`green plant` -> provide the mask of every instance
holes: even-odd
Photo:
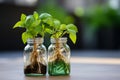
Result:
[[[55,19],[53,19],[53,22],[51,23],[53,23],[50,27],[46,28],[46,33],[47,31],[50,35],[51,33],[51,38],[53,38],[57,39],[62,37],[66,34],[69,34],[69,38],[71,39],[74,44],[75,44],[76,40],[76,33],[78,32],[77,28],[74,24],[70,24],[66,25],[67,24],[61,24],[59,20]]]
[[[42,20],[42,24],[43,22],[45,27],[45,32],[50,34],[52,38],[57,38],[55,39],[63,37],[65,34],[69,34],[69,38],[71,39],[74,44],[75,44],[76,40],[76,33],[78,32],[77,27],[73,24],[66,24],[68,25],[64,24],[60,24],[62,23],[58,20],[54,18],[49,14],[47,13],[43,13],[45,14],[40,15],[40,19]]]
[[[75,45],[76,41],[76,37],[77,39],[76,34],[78,32],[77,28],[74,24],[70,24],[66,25],[67,24],[60,24],[62,23],[58,20],[53,18],[52,21],[53,21],[51,26],[50,26],[46,28],[46,32],[50,34],[52,39],[53,37],[55,40],[55,47],[53,53],[53,55],[49,57],[48,68],[50,76],[51,75],[68,75],[70,71],[70,66],[69,62],[66,61],[70,61],[62,54],[61,49],[61,45],[60,47],[61,43],[60,44],[59,39],[65,35],[65,34],[69,34],[69,37]]]
[[[19,21],[15,24],[13,28],[17,28],[18,27],[27,29],[26,30],[26,31],[22,33],[22,39],[25,44],[27,40],[29,38],[34,38],[38,36],[39,35],[41,35],[43,38],[45,33],[44,26],[45,25],[41,25],[41,19],[39,18],[39,14],[36,12],[34,12],[33,15],[29,15],[27,16],[24,14],[21,15],[21,17],[20,21]]]
[[[26,30],[26,31],[22,33],[22,38],[24,45],[30,37],[31,38],[34,40],[33,43],[33,49],[30,56],[30,60],[31,64],[27,66],[24,70],[25,75],[26,74],[29,73],[27,74],[32,73],[38,73],[45,74],[46,72],[46,65],[41,63],[45,61],[44,60],[39,54],[37,50],[37,49],[39,45],[37,45],[37,43],[35,41],[36,37],[40,36],[44,38],[45,34],[45,26],[49,26],[47,25],[51,23],[48,23],[52,21],[49,20],[49,18],[51,15],[47,13],[43,13],[39,16],[40,15],[36,12],[34,12],[33,15],[29,15],[27,16],[24,14],[21,15],[20,21],[19,21],[15,24],[13,28],[18,28],[16,27],[25,28]],[[38,57],[40,56],[40,60],[38,60]]]

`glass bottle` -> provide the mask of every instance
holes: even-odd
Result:
[[[43,38],[36,38],[34,39],[29,39],[27,40],[27,44],[24,49],[24,74],[27,76],[38,76],[45,75],[46,74],[47,66],[47,61],[46,48],[43,44]]]
[[[55,76],[60,75],[69,75],[70,73],[70,49],[66,42],[67,42],[67,38],[58,38],[60,39],[51,38],[51,44],[48,49],[48,74],[51,75],[57,75]]]

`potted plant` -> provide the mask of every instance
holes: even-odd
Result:
[[[76,41],[76,32],[78,32],[77,27],[75,25],[71,24],[65,25],[67,24],[61,24],[59,20],[55,19],[51,20],[53,21],[51,26],[46,29],[46,33],[47,31],[50,35],[51,33],[51,44],[48,49],[48,71],[49,75],[69,75],[70,73],[70,49],[68,45],[67,44],[67,38],[62,36],[66,35],[64,34],[69,34],[69,37],[72,41],[74,44]]]
[[[47,20],[48,17],[49,19],[49,16],[45,17],[47,16],[45,14],[49,15],[51,14],[43,13],[39,16],[40,15],[36,12],[34,12],[33,15],[29,15],[27,16],[24,14],[21,15],[21,17],[20,21],[19,21],[15,24],[13,28],[18,28],[16,27],[25,28],[26,30],[26,31],[22,33],[22,37],[23,43],[26,43],[27,41],[27,44],[25,48],[24,49],[24,71],[25,75],[30,76],[37,76],[44,75],[46,74],[47,66],[47,62],[46,62],[47,60],[46,49],[44,45],[43,46],[43,41],[45,33],[45,26],[44,21],[41,20],[41,18],[43,18]],[[39,37],[40,35],[41,37],[41,38]]]

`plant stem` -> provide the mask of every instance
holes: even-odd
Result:
[[[65,60],[65,57],[63,55],[62,53],[61,55],[60,46],[59,38],[55,38],[56,42],[55,46],[56,44],[55,52],[57,59],[61,59]]]
[[[37,51],[38,44],[37,46],[36,42],[34,37],[33,39],[33,50],[30,57],[31,65],[32,68],[35,68],[33,66],[37,64],[38,64],[38,68],[39,66],[38,72],[42,73],[41,72],[41,68],[38,60],[39,55]]]
[[[59,36],[61,37],[67,33],[67,31],[65,31]]]

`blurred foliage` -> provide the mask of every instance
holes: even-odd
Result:
[[[78,17],[82,17],[84,14],[84,9],[80,7],[76,7],[74,11],[74,14]]]
[[[74,23],[74,18],[70,15],[69,14],[65,9],[64,7],[60,6],[61,5],[56,2],[59,0],[44,0],[42,3],[41,1],[37,9],[38,14],[39,13],[43,13],[46,12],[52,15],[52,17],[53,15],[55,19],[56,18],[60,20],[62,24],[63,23],[67,24],[71,23]]]
[[[86,22],[84,23],[88,25],[86,26],[90,26],[93,27],[97,29],[103,27],[110,27],[108,28],[113,27],[120,27],[120,11],[116,9],[114,9],[111,7],[107,5],[96,5],[98,6],[94,6],[90,8],[87,10],[86,11],[83,17],[83,21]]]

